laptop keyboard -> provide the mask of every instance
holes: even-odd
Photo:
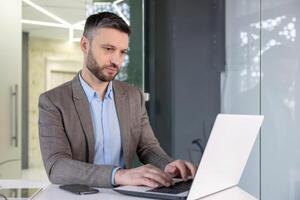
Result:
[[[147,191],[150,192],[164,193],[173,194],[178,194],[189,190],[193,181],[191,178],[190,180],[189,180],[185,182],[183,181],[175,183],[173,186],[167,187],[160,187],[149,190]]]

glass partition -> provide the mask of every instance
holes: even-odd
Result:
[[[226,71],[222,74],[221,91],[222,112],[227,113],[250,114],[260,114],[265,116],[263,127],[252,152],[241,180],[240,186],[251,194],[263,200],[293,200],[300,199],[300,150],[298,146],[300,139],[299,128],[297,124],[300,111],[297,105],[299,97],[299,43],[297,39],[297,34],[300,2],[296,0],[262,0],[250,1],[226,0]]]
[[[221,108],[221,112],[235,114],[260,114],[260,61],[259,57],[260,49],[260,32],[259,28],[260,12],[259,14],[260,4],[259,0],[252,1],[226,0],[226,66],[225,71],[222,75]],[[260,158],[259,151],[259,138],[258,138],[252,152],[247,164],[240,183],[241,187],[253,195],[257,197],[259,196],[259,162]]]
[[[262,0],[261,41],[261,69],[262,73],[261,90],[261,111],[265,118],[262,130],[261,139],[261,192],[261,199],[283,200],[296,200],[300,199],[300,150],[299,146],[300,140],[299,116],[300,112],[299,107],[300,88],[299,79],[299,47],[300,43],[297,39],[300,3],[298,0],[279,0],[275,1],[269,0]]]

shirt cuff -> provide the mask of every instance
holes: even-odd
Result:
[[[113,187],[117,186],[115,182],[115,175],[118,170],[122,168],[117,166],[115,167],[114,167],[112,171],[111,182],[112,186],[115,186]]]

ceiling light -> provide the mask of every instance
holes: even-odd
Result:
[[[63,24],[57,23],[47,22],[41,21],[29,20],[23,19],[22,18],[21,23],[27,24],[38,25],[45,26],[54,27],[61,28],[65,28],[70,29],[68,28],[70,27]]]
[[[62,24],[69,26],[72,25],[61,18],[50,12],[38,5],[29,0],[23,0],[23,2],[29,5],[37,10],[42,13],[61,23]]]

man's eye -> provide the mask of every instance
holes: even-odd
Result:
[[[105,49],[105,51],[109,52],[113,52],[114,50],[115,49],[108,47],[103,48]]]

